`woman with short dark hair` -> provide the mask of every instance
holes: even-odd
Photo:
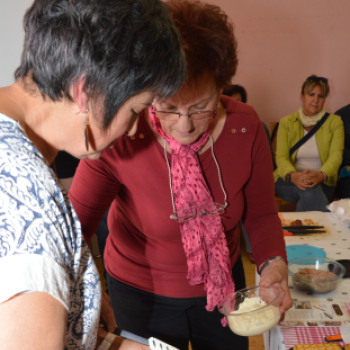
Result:
[[[242,103],[247,103],[247,95],[246,91],[243,86],[236,84],[232,85],[231,83],[230,85],[226,86],[223,92],[223,96],[224,95],[234,98],[239,101],[244,102]]]
[[[0,344],[3,349],[95,349],[101,303],[109,330],[115,330],[115,320],[106,295],[101,296],[100,280],[87,245],[81,234],[81,226],[68,198],[50,167],[60,149],[82,159],[95,159],[116,140],[127,133],[131,135],[135,132],[138,113],[153,102],[153,95],[171,96],[183,82],[185,77],[185,60],[178,33],[164,4],[157,0],[35,0],[24,16],[25,40],[21,63],[16,72],[15,84],[0,89],[0,281]],[[115,338],[112,349],[145,349],[149,347]]]

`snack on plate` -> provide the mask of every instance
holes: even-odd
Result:
[[[302,219],[304,220],[296,219],[283,219],[285,218],[281,219],[282,226],[286,227],[288,226],[292,227],[303,226],[312,226],[319,225],[319,223],[314,221],[311,219]]]
[[[300,220],[297,219],[293,221],[290,223],[290,226],[303,226],[303,222]]]
[[[350,350],[350,344],[346,344],[343,348],[345,350]]]
[[[293,347],[293,350],[342,350],[342,348],[340,345],[336,344],[324,343],[326,344],[298,344]]]

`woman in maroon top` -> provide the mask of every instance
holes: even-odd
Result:
[[[250,240],[257,265],[261,273],[261,286],[275,285],[281,290],[280,307],[282,313],[291,306],[287,280],[286,251],[280,222],[275,204],[272,162],[267,139],[259,118],[252,107],[221,95],[223,88],[234,76],[237,64],[236,47],[232,26],[227,17],[217,6],[173,0],[169,5],[173,19],[179,30],[186,53],[188,74],[186,84],[170,99],[155,98],[152,107],[140,114],[136,136],[121,138],[96,161],[82,161],[76,173],[70,193],[70,197],[81,222],[85,237],[89,240],[107,208],[111,205],[108,219],[109,233],[104,256],[111,303],[119,327],[145,337],[154,336],[181,349],[187,349],[190,340],[193,349],[248,349],[248,339],[234,334],[220,323],[222,316],[215,307],[224,296],[245,286],[244,273],[240,256],[239,223],[242,219]]]

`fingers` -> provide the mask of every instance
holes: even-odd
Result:
[[[279,303],[279,309],[282,315],[292,306],[292,300],[290,296],[288,284],[288,277],[287,266],[285,262],[280,260],[272,263],[264,269],[261,274],[261,279],[259,285],[262,287],[269,288],[267,287],[275,288],[279,290],[279,295],[278,299]]]
[[[108,331],[111,332],[113,332],[117,326],[116,323],[113,310],[112,309],[109,304],[103,307],[103,313],[101,309],[101,319],[106,323]]]
[[[113,332],[114,331],[116,327],[116,323],[114,313],[109,301],[110,299],[108,295],[104,290],[102,293],[102,301],[100,318],[107,326],[107,328],[109,332]]]
[[[150,347],[145,345],[140,344],[129,340],[123,339],[121,343],[120,343],[118,347],[114,347],[113,346],[113,350],[119,349],[117,350],[150,350]],[[112,349],[112,347],[111,346],[110,350]]]
[[[107,336],[108,332],[108,331],[103,328],[99,325],[98,329],[98,333],[97,333],[99,337],[105,338]]]
[[[117,326],[115,320],[113,312],[110,316],[109,314],[107,318],[105,321],[107,325],[107,327],[109,332],[114,332],[114,330],[115,330]]]
[[[293,304],[293,302],[290,296],[289,291],[289,290],[287,291],[283,289],[280,290],[281,296],[279,308],[281,313],[285,313],[288,309],[290,309]]]

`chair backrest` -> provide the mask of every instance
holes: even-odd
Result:
[[[273,154],[276,163],[276,153],[277,135],[279,122],[272,122],[271,121],[270,126],[271,142]]]

